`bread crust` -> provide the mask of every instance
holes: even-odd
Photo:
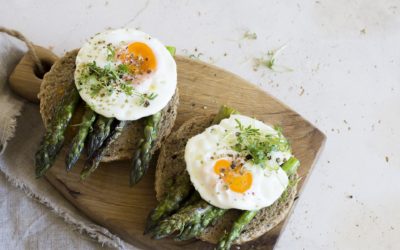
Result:
[[[45,127],[47,126],[54,115],[55,104],[60,102],[64,92],[70,88],[75,87],[74,81],[75,61],[79,48],[66,53],[63,57],[56,61],[49,72],[44,76],[38,96],[40,100],[40,111]],[[130,122],[122,132],[121,136],[108,147],[104,156],[101,162],[107,162],[119,160],[126,160],[131,159],[138,146],[138,142],[143,135],[144,127],[144,119]],[[179,101],[179,92],[176,88],[176,92],[166,107],[162,111],[159,131],[159,135],[152,149],[152,153],[159,149],[162,143],[170,133],[175,123]],[[66,139],[65,144],[68,144],[73,136],[76,132],[77,128],[74,124],[79,124],[80,122],[84,107],[84,102],[81,101],[66,131]]]
[[[187,174],[184,158],[184,152],[186,143],[189,138],[204,131],[212,122],[213,116],[199,116],[191,119],[187,121],[177,130],[172,133],[164,143],[160,150],[160,154],[158,159],[156,171],[155,186],[156,195],[158,201],[162,198],[167,190],[168,182],[177,176],[183,174]],[[297,185],[293,185],[288,187],[285,199],[280,199],[268,207],[261,210],[251,222],[244,229],[239,238],[235,240],[234,244],[241,244],[255,239],[269,231],[282,221],[288,214],[293,204],[297,191]],[[199,237],[201,240],[216,244],[223,235],[225,231],[229,231],[232,225],[242,211],[232,209],[225,214],[221,219],[217,221],[215,225],[208,227],[203,234]],[[297,179],[297,175],[292,177]]]

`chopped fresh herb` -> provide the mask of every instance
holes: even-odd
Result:
[[[125,91],[123,92],[130,96],[134,93],[133,87],[132,86],[125,83],[121,83],[120,88],[121,86],[122,91]]]
[[[110,44],[108,44],[107,47],[107,60],[109,61],[113,61],[115,57],[115,51],[114,47]]]
[[[98,94],[103,88],[104,87],[100,84],[92,84],[90,87],[92,97],[93,96],[94,96]]]
[[[144,106],[147,107],[150,105],[150,100],[154,100],[158,95],[155,93],[146,93],[144,94],[139,95],[137,96],[141,99],[140,100],[139,104]]]
[[[143,96],[149,100],[154,100],[158,95],[155,93],[151,93],[147,94],[143,94],[145,95]]]
[[[244,34],[243,37],[245,39],[252,40],[256,40],[257,38],[257,34],[255,32],[251,32],[247,30]]]
[[[129,73],[130,71],[129,66],[125,64],[119,64],[117,67],[117,72],[121,74],[125,73]]]
[[[239,120],[235,119],[237,124],[236,128],[240,131],[235,133],[237,143],[233,147],[234,150],[241,153],[245,158],[247,160],[264,167],[266,166],[266,162],[270,157],[270,153],[273,151],[290,151],[290,147],[289,143],[283,135],[281,129],[275,126],[276,134],[262,134],[259,129],[249,126],[245,127]]]
[[[273,71],[278,72],[288,72],[293,71],[292,69],[284,66],[277,66],[276,63],[276,59],[279,54],[286,48],[286,45],[285,45],[275,50],[271,50],[267,52],[267,57],[269,58],[260,57],[262,58],[255,58],[254,61],[254,70],[256,70],[261,66],[265,67]]]

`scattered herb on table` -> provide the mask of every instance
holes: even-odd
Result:
[[[254,40],[258,39],[257,38],[257,34],[254,32],[250,32],[248,29],[243,35],[243,39]]]
[[[254,58],[254,70],[256,70],[260,67],[262,66],[276,72],[287,72],[294,71],[290,68],[285,66],[280,66],[276,65],[276,59],[281,52],[286,48],[286,45],[284,45],[279,48],[275,50],[271,50],[267,52],[267,58],[263,57],[258,58]]]

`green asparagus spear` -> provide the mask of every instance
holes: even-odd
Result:
[[[217,249],[220,250],[229,250],[233,242],[241,233],[246,225],[250,223],[253,218],[255,217],[258,212],[258,210],[254,210],[256,211],[244,211],[241,215],[234,223],[229,233],[224,235],[219,241]]]
[[[99,115],[98,116],[93,126],[93,131],[89,134],[88,138],[87,143],[88,158],[90,158],[97,149],[99,149],[107,137],[109,136],[110,132],[111,125],[114,119],[115,118],[109,118]]]
[[[287,174],[289,176],[297,172],[297,170],[300,165],[300,164],[299,160],[294,157],[290,157],[282,166],[282,168]]]
[[[189,194],[192,189],[192,187],[189,176],[186,174],[181,174],[176,177],[177,179],[175,184],[171,186],[169,190],[166,192],[167,194],[159,203],[157,207],[151,212],[147,220],[146,228],[145,233],[149,232],[159,221],[178,209],[183,201]],[[213,121],[214,124],[219,123],[222,119],[227,118],[232,114],[236,114],[239,113],[235,110],[226,106],[221,106],[220,110],[216,116]]]
[[[119,137],[123,129],[126,125],[129,122],[125,121],[117,121],[117,123],[114,129],[113,130],[104,142],[102,146],[94,152],[92,156],[86,162],[84,168],[81,173],[81,179],[83,180],[93,172],[97,169],[102,158],[103,157],[107,147],[109,145]]]
[[[217,124],[221,122],[221,120],[225,119],[230,117],[230,115],[235,114],[239,114],[239,112],[232,108],[225,105],[224,105],[220,107],[219,111],[215,117],[214,116],[213,124]]]
[[[140,140],[138,149],[136,151],[132,163],[130,175],[130,185],[132,186],[140,181],[143,176],[147,172],[152,155],[151,154],[151,150],[157,137],[158,130],[159,124],[161,117],[161,112],[159,112],[147,118],[146,119],[146,125],[144,131],[144,139]]]
[[[90,107],[86,107],[82,119],[79,129],[77,133],[73,139],[68,154],[67,152],[65,163],[66,161],[66,167],[67,171],[71,170],[79,158],[84,147],[84,143],[92,124],[96,118],[96,114]]]
[[[70,121],[78,103],[79,99],[79,95],[77,90],[74,86],[66,94],[61,103],[56,110],[54,117],[51,121],[46,131],[35,157],[36,173],[36,177],[38,178],[44,175],[48,169],[52,166],[57,154],[62,147],[64,140],[64,133]]]
[[[189,176],[186,174],[180,174],[176,178],[175,184],[171,186],[166,195],[159,203],[157,207],[150,213],[148,217],[146,226],[145,233],[148,233],[151,229],[155,227],[159,221],[172,213],[172,212],[177,210],[184,199],[189,195],[192,188]]]
[[[210,205],[212,208],[205,213],[199,222],[192,225],[186,226],[183,232],[174,239],[181,241],[184,240],[188,240],[199,236],[204,230],[206,228],[210,225],[214,224],[220,217],[226,213],[229,210],[217,208]]]
[[[176,213],[169,217],[163,220],[152,230],[153,238],[157,239],[161,239],[166,237],[176,232],[182,232],[185,226],[192,225],[199,223],[203,215],[212,208],[208,203],[203,200],[201,200],[193,204],[185,207],[181,209]]]

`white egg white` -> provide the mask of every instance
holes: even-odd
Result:
[[[282,194],[288,185],[288,176],[279,166],[278,162],[282,159],[288,159],[292,156],[290,151],[275,151],[271,153],[270,158],[266,163],[267,167],[263,167],[254,164],[250,161],[245,161],[243,166],[247,171],[251,172],[253,178],[251,187],[245,193],[238,193],[226,188],[226,184],[214,171],[214,164],[220,159],[225,159],[230,160],[236,157],[242,157],[239,153],[232,149],[232,145],[237,143],[235,134],[239,131],[236,120],[240,121],[242,125],[246,126],[250,125],[260,131],[264,135],[277,135],[277,131],[260,121],[241,115],[231,115],[230,118],[222,120],[220,124],[209,127],[202,133],[195,136],[188,140],[185,150],[185,159],[187,170],[190,176],[191,182],[204,200],[217,207],[225,209],[229,209],[254,210],[263,208],[268,206],[275,202]]]
[[[110,30],[97,34],[84,44],[79,51],[76,60],[75,83],[82,99],[97,113],[107,117],[113,117],[119,120],[136,120],[156,113],[165,107],[175,93],[177,82],[177,73],[176,64],[172,56],[160,41],[143,32],[133,29],[123,28],[125,29]],[[155,56],[157,63],[156,69],[153,73],[134,88],[135,93],[142,94],[154,93],[157,97],[150,101],[150,105],[147,106],[141,105],[139,96],[135,94],[130,95],[122,91],[115,91],[109,95],[92,95],[91,86],[96,83],[96,79],[91,79],[84,81],[82,75],[82,68],[89,63],[95,62],[97,66],[102,67],[109,65],[107,43],[116,48],[127,46],[134,42],[141,42],[150,47]],[[117,65],[111,64],[111,68]]]

